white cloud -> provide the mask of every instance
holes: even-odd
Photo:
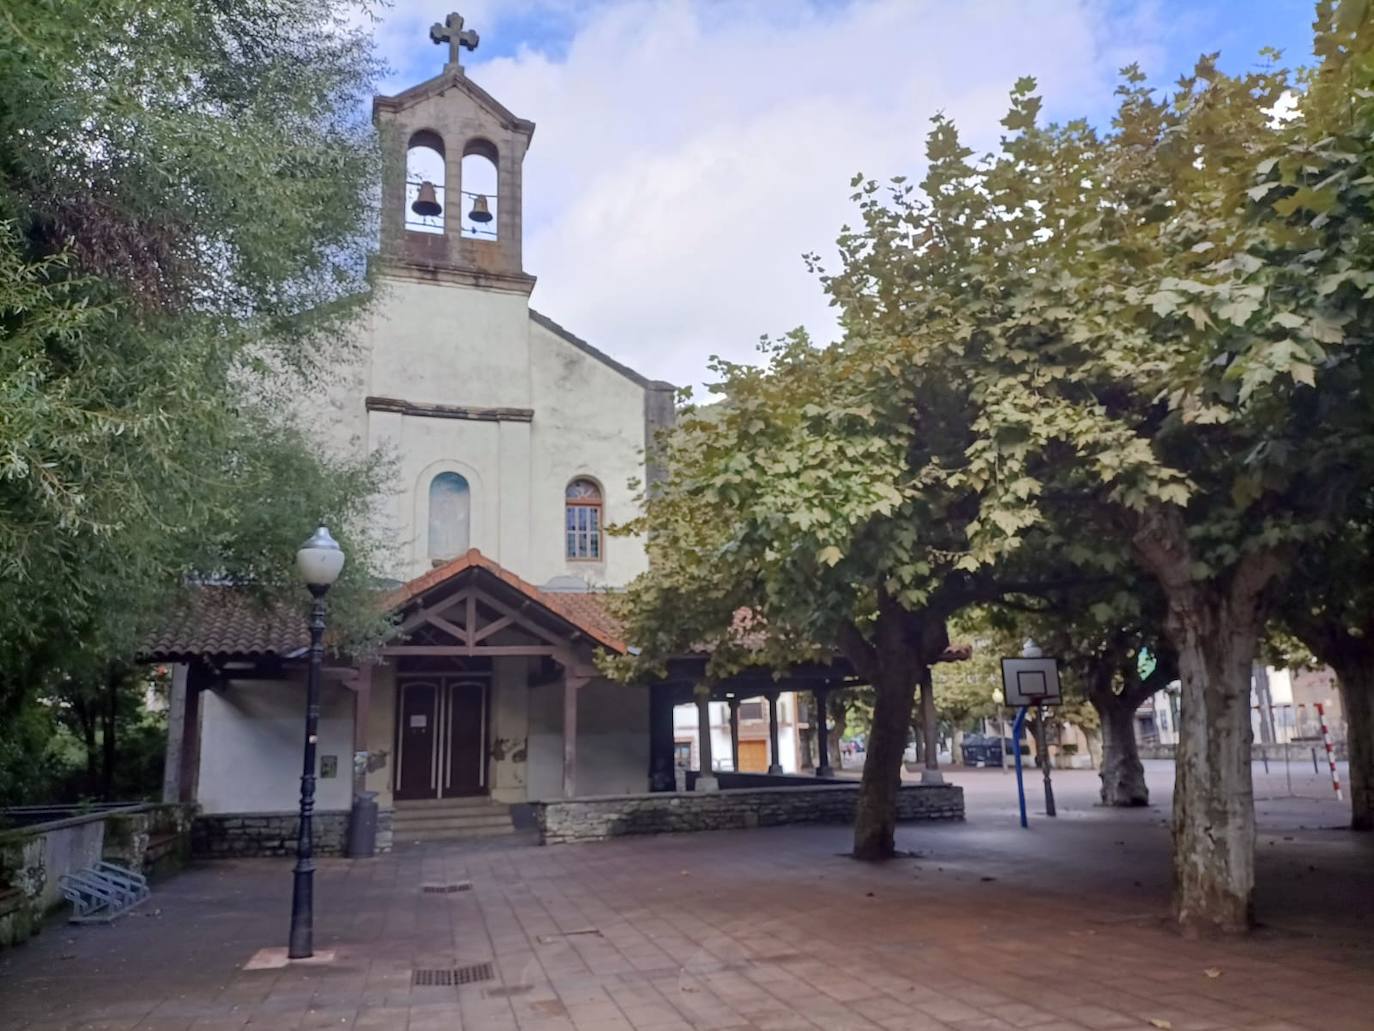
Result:
[[[804,251],[828,252],[841,225],[853,215],[848,182],[857,170],[876,177],[919,174],[928,119],[940,110],[953,117],[976,148],[995,144],[1008,88],[1023,73],[1038,76],[1049,111],[1068,116],[1100,113],[1108,106],[1117,68],[1133,60],[1158,67],[1160,34],[1154,9],[1058,0],[956,3],[939,0],[870,0],[843,5],[666,0],[602,5],[555,3],[516,12],[507,4],[467,3],[463,12],[488,45],[504,25],[537,26],[540,10],[573,32],[555,54],[502,39],[512,57],[468,58],[474,80],[538,128],[525,165],[526,267],[539,277],[533,304],[609,353],[653,377],[700,384],[710,353],[749,361],[758,337],[804,324],[821,340],[834,336],[833,314],[799,258]],[[378,46],[395,67],[421,71],[386,83],[400,89],[440,68],[443,56],[426,39],[427,27],[451,8],[452,0],[401,3],[377,28]]]

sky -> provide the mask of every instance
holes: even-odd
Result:
[[[1305,63],[1310,55],[1311,0],[694,0],[395,0],[373,27],[379,53],[391,67],[380,91],[394,94],[441,71],[448,49],[430,43],[427,29],[457,5],[481,44],[462,58],[471,78],[518,115],[538,125],[524,168],[525,269],[538,277],[531,305],[604,351],[650,377],[692,387],[703,401],[709,356],[754,361],[759,338],[804,326],[822,343],[836,337],[834,316],[801,254],[833,255],[833,241],[853,212],[849,182],[854,175],[920,177],[928,120],[940,111],[954,119],[967,143],[981,152],[995,145],[1010,85],[1023,74],[1038,78],[1047,118],[1109,120],[1118,68],[1138,61],[1153,82],[1166,88],[1204,52],[1220,51],[1227,71],[1259,66],[1264,45],[1283,49],[1287,63]]]

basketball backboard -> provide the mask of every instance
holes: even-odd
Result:
[[[1057,704],[1061,701],[1057,659],[1044,657],[1030,658],[1015,657],[1001,659],[1005,703],[1011,707],[1030,706],[1044,704]]]

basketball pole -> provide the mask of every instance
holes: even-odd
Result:
[[[1023,829],[1028,828],[1028,823],[1020,744],[1025,721],[1028,711],[1028,706],[1020,706],[1013,724],[1013,740],[1014,760],[1017,784],[1020,816],[1020,824]]]

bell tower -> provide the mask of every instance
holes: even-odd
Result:
[[[387,270],[420,280],[446,281],[529,294],[536,282],[522,267],[522,165],[535,128],[532,122],[517,117],[469,78],[461,62],[462,50],[475,50],[480,38],[456,11],[430,29],[431,41],[448,47],[448,60],[440,74],[397,95],[374,97],[373,118],[380,134],[385,157],[382,204],[382,259]]]

